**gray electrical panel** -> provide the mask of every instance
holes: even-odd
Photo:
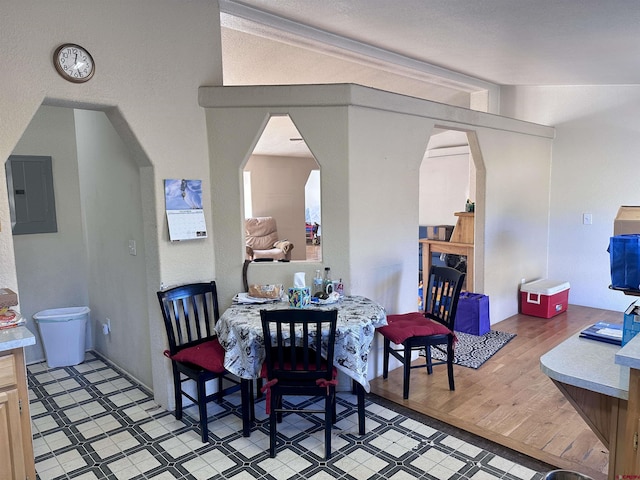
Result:
[[[13,235],[57,232],[57,228],[52,170],[52,158],[48,156],[33,156],[11,155],[6,162],[6,174]]]

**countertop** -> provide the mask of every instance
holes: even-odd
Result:
[[[621,399],[627,400],[629,387],[629,367],[640,369],[640,334],[634,338],[623,347],[589,339],[580,338],[578,332],[539,358],[542,372],[554,380]]]
[[[33,345],[36,343],[35,335],[23,326],[16,327],[0,330],[0,352],[17,348]]]

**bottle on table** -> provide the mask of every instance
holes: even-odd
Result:
[[[325,267],[324,271],[323,284],[323,289],[326,294],[331,294],[333,290],[333,283],[331,279],[330,267]]]
[[[321,275],[321,271],[319,269],[315,271],[315,276],[313,280],[312,293],[313,296],[316,297],[320,294],[324,292],[323,285],[323,280]]]

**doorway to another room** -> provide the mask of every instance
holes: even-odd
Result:
[[[87,349],[95,349],[148,386],[152,386],[150,337],[148,321],[146,248],[142,191],[153,191],[152,176],[143,174],[149,163],[141,166],[104,112],[42,105],[38,110],[12,153],[16,155],[46,155],[51,157],[57,222],[57,232],[14,235],[13,240],[21,313],[27,320],[27,327],[38,337],[36,344],[25,350],[27,363],[41,361],[45,357],[37,326],[32,319],[33,314],[45,309],[78,306],[90,306],[91,310],[85,344]],[[102,324],[109,322],[109,334],[103,334]]]
[[[289,115],[273,115],[269,119],[251,155],[243,168],[244,210],[244,219],[259,217],[273,217],[277,226],[278,240],[290,242],[293,246],[290,255],[290,260],[313,262],[322,262],[321,170],[320,166]]]
[[[475,217],[477,199],[484,196],[484,175],[478,175],[478,163],[483,172],[482,158],[479,151],[472,152],[472,146],[478,142],[472,142],[469,137],[475,138],[475,133],[441,128],[435,128],[430,138],[425,156],[421,164],[420,169],[419,224],[418,230],[419,241],[419,282],[421,282],[424,269],[431,265],[449,266],[467,274],[465,290],[474,291],[480,287],[474,274],[476,265],[475,250],[476,236],[483,233],[475,231]],[[422,297],[421,283],[419,283],[419,305]]]

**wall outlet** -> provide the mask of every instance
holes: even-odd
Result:
[[[111,330],[110,318],[105,318],[106,322],[102,324],[103,333],[105,336],[110,334]]]

